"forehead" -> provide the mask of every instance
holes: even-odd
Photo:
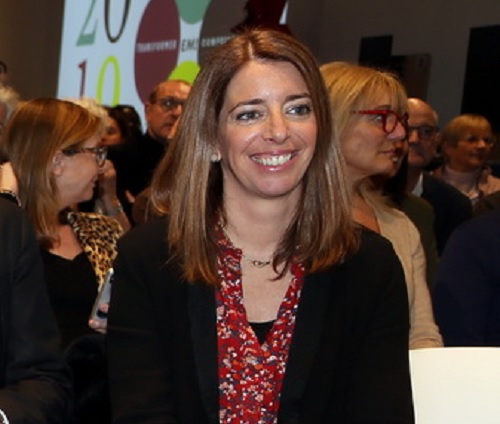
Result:
[[[282,61],[257,61],[253,60],[248,62],[237,71],[228,85],[226,93],[226,99],[230,98],[234,100],[243,99],[253,97],[267,98],[279,92],[290,94],[309,93],[307,85],[299,71],[290,63]]]
[[[414,122],[420,124],[437,125],[436,119],[434,114],[430,107],[424,104],[410,101],[408,102],[409,116],[409,120],[412,124]]]
[[[191,87],[187,84],[180,81],[167,81],[159,86],[157,93],[157,98],[169,97],[176,97],[182,99],[186,99],[189,94]]]
[[[94,134],[93,136],[87,139],[82,143],[82,147],[95,147],[99,144],[101,140],[101,136],[98,134]]]

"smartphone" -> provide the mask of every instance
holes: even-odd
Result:
[[[104,304],[109,303],[110,299],[112,285],[114,272],[113,268],[110,268],[107,273],[104,281],[100,287],[94,303],[90,317],[90,320],[105,321],[107,318],[107,313],[100,310],[99,307]]]

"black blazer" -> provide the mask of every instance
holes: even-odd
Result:
[[[423,190],[421,197],[428,201],[433,207],[435,216],[434,228],[438,251],[440,255],[443,251],[447,241],[454,229],[464,222],[472,217],[472,205],[469,198],[467,197],[454,187],[440,179],[424,171],[422,185]]]
[[[378,423],[413,423],[413,415],[408,356],[409,313],[406,289],[402,268],[388,241],[373,233],[363,232],[361,250],[343,263],[324,273],[307,276],[303,288],[280,401],[279,423]],[[180,276],[179,269],[173,262],[167,263],[168,251],[165,242],[166,220],[160,219],[135,228],[120,241],[108,328],[108,353],[111,395],[114,423],[176,423],[189,424],[218,423],[218,387],[216,318],[214,290],[200,283],[188,285]]]
[[[11,423],[19,424],[30,423],[65,423],[70,393],[69,375],[59,353],[59,335],[49,303],[46,292],[38,246],[31,227],[23,211],[11,202],[0,198],[0,409],[4,411]]]

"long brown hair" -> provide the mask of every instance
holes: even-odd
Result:
[[[358,239],[350,218],[350,200],[340,153],[337,145],[332,143],[331,117],[326,89],[317,65],[308,49],[289,35],[271,30],[252,30],[234,38],[214,52],[202,69],[195,82],[182,115],[176,136],[154,175],[152,185],[152,199],[156,208],[169,215],[168,242],[173,254],[179,261],[188,281],[201,280],[210,284],[217,284],[216,267],[216,257],[217,251],[214,233],[214,217],[221,216],[224,220],[222,176],[220,163],[211,162],[210,157],[217,149],[219,116],[223,105],[228,84],[243,65],[253,60],[290,63],[300,72],[309,90],[318,128],[316,148],[309,167],[304,177],[302,194],[293,219],[279,244],[273,263],[274,267],[284,264],[284,269],[289,265],[299,245],[298,259],[304,263],[309,273],[322,270],[336,263],[356,248]]]
[[[57,152],[68,147],[77,146],[93,136],[99,131],[101,121],[96,117],[81,107],[70,102],[49,98],[40,98],[23,103],[16,111],[9,122],[3,142],[4,148],[11,162],[19,184],[19,194],[23,207],[27,210],[42,246],[49,247],[57,240],[56,230],[59,207],[58,199],[59,195],[56,183],[52,171],[53,160]]]

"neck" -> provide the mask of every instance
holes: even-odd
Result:
[[[360,194],[355,194],[353,197],[352,216],[354,221],[380,234],[380,229],[378,223],[375,213],[373,209]]]
[[[291,220],[294,211],[294,207],[270,201],[257,201],[250,204],[225,201],[225,209],[227,220],[225,228],[226,233],[236,247],[240,248],[246,256],[253,259],[268,260],[272,257]]]
[[[451,162],[450,162],[446,164],[446,167],[451,170],[457,172],[471,174],[478,172],[479,174],[480,168],[473,168],[465,166],[462,165],[457,163]]]

